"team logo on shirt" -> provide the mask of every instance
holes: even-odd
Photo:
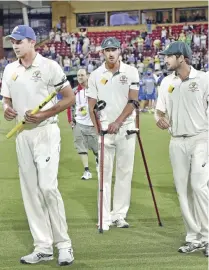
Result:
[[[41,72],[38,70],[36,71],[32,74],[32,80],[36,82],[40,81],[41,79]]]
[[[125,84],[127,84],[128,80],[128,79],[125,75],[121,75],[120,79],[119,77],[120,83],[124,85]]]
[[[191,82],[189,85],[189,91],[196,92],[194,91],[199,91],[198,86],[199,85],[195,82]]]

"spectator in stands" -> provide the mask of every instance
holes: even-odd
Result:
[[[200,35],[196,32],[193,37],[194,47],[197,49],[201,48],[200,47]]]
[[[76,54],[78,54],[78,55],[82,53],[82,46],[81,41],[78,40],[77,44],[76,45]]]
[[[161,70],[160,63],[159,55],[156,55],[154,60],[155,64],[154,69],[156,71],[160,71]]]
[[[138,46],[139,52],[143,52],[144,46],[144,38],[143,40],[142,36],[139,36],[138,40],[137,38],[138,44]]]
[[[160,49],[161,44],[161,40],[157,38],[156,38],[153,43],[155,53],[156,51],[157,53]]]
[[[82,51],[85,55],[86,54],[88,53],[90,41],[88,37],[86,37],[88,36],[84,37],[82,49]]]
[[[165,27],[162,27],[161,34],[161,43],[164,44],[165,44],[165,40],[167,35],[167,31]]]
[[[74,41],[73,40],[70,47],[71,49],[71,53],[74,54],[76,53],[76,45]]]
[[[173,37],[173,33],[172,28],[173,27],[169,26],[168,31],[168,37],[171,39]]]
[[[93,40],[90,44],[90,51],[91,53],[95,53],[96,49],[96,47],[94,42]]]
[[[139,74],[143,74],[144,72],[144,64],[145,63],[141,62],[141,60],[138,60],[137,63],[136,67],[137,67]]]
[[[192,35],[191,31],[187,31],[186,34],[186,38],[185,42],[187,43],[190,48],[192,44]]]
[[[201,50],[204,49],[206,49],[206,45],[207,37],[204,33],[203,31],[200,36],[200,46]]]
[[[92,61],[89,61],[89,63],[87,67],[88,74],[90,74],[94,69],[94,65],[93,67]]]
[[[9,62],[7,58],[5,57],[4,56],[2,63],[3,70],[5,68]]]
[[[57,42],[61,42],[61,38],[60,31],[57,31],[55,34],[55,40],[53,41]]]
[[[43,49],[42,54],[45,58],[46,57],[50,56],[50,54],[49,47],[45,44]]]
[[[181,32],[179,36],[179,39],[177,40],[184,42],[186,41],[186,37],[184,31],[185,30],[181,30]]]
[[[71,61],[68,56],[65,56],[64,61],[63,59],[64,69],[65,72],[70,72],[70,66],[72,66]]]
[[[56,57],[56,50],[54,44],[51,44],[50,48],[49,48],[51,56],[52,56],[52,59],[55,59]]]
[[[171,42],[170,38],[168,36],[165,40],[165,47],[169,45]]]
[[[189,30],[189,26],[188,26],[187,22],[186,22],[183,27],[183,31],[188,31]]]
[[[146,49],[147,50],[151,49],[152,41],[152,40],[149,34],[148,34],[145,39],[145,43]]]
[[[49,38],[52,42],[53,39],[54,41],[55,35],[54,29],[51,29],[50,33],[49,31]]]
[[[68,33],[65,31],[64,30],[61,34],[61,38],[62,42],[66,42],[67,36],[68,38]]]

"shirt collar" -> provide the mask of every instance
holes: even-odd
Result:
[[[191,79],[196,78],[197,74],[197,70],[195,69],[191,66],[189,67],[191,67],[190,72],[188,78],[189,79]],[[179,78],[175,71],[173,73],[174,78]]]
[[[117,72],[121,73],[125,72],[125,64],[121,61],[120,60],[120,64],[119,71]],[[109,72],[109,69],[108,71],[105,65],[105,61],[102,66],[103,72],[103,73],[108,72]]]
[[[38,67],[40,65],[42,58],[41,60],[42,56],[38,53],[37,52],[36,56],[33,61],[31,65],[31,67],[34,66],[34,67]],[[18,62],[18,66],[22,65],[21,64],[21,60],[19,58]]]

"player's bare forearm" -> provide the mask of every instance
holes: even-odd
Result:
[[[74,105],[75,103],[75,96],[71,87],[69,86],[66,87],[60,91],[60,93],[62,96],[62,100],[61,100],[52,107],[50,109],[43,111],[42,112],[45,119],[49,118],[55,115],[60,113],[61,112]]]
[[[96,119],[95,120],[94,108],[97,102],[97,100],[93,98],[88,97],[88,100],[89,112],[91,120],[98,134],[98,129]]]
[[[17,116],[17,112],[13,109],[12,100],[12,99],[7,97],[3,97],[3,103],[4,117],[7,121],[11,121],[12,120]]]
[[[135,108],[134,104],[130,103],[127,103],[127,104],[121,114],[115,121],[116,122],[119,124],[122,124],[127,118],[128,117],[130,116],[135,109]],[[138,102],[138,91],[134,90],[130,90],[129,93],[129,98],[127,99],[132,100],[136,100],[134,101]]]
[[[25,114],[25,119],[27,123],[35,123],[37,124],[47,119],[56,115],[75,104],[75,96],[70,86],[68,86],[63,89],[59,92],[61,93],[63,98],[56,104],[50,108],[46,110],[42,111],[39,111],[39,112],[35,114],[31,114],[31,110],[27,111]]]

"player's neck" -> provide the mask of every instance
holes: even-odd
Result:
[[[32,64],[37,54],[35,50],[33,51],[32,51],[24,56],[24,57],[20,59],[21,64],[26,68],[30,67]]]
[[[83,82],[85,83],[80,83],[81,87],[85,89],[86,87],[87,89],[87,82]]]
[[[119,69],[120,65],[120,61],[117,61],[117,62],[113,64],[109,63],[106,62],[105,65],[108,70],[113,73],[117,72]]]
[[[191,70],[191,66],[186,64],[186,63],[182,65],[176,70],[177,75],[179,76],[182,81],[186,79],[186,77],[187,79],[189,75]]]

